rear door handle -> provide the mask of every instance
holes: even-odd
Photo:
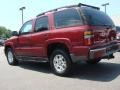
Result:
[[[46,38],[48,38],[49,35],[47,34],[42,35]]]

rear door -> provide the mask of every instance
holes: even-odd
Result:
[[[86,18],[87,22],[87,24],[91,26],[91,30],[93,30],[94,36],[94,43],[97,44],[105,43],[110,42],[114,40],[115,40],[116,36],[116,30],[115,32],[116,29],[114,24],[108,15],[107,15],[103,12],[99,10],[90,8],[85,7],[87,8],[83,7],[85,8],[82,8],[82,10]]]
[[[32,51],[31,55],[35,57],[43,57],[45,54],[45,50],[46,52],[45,48],[45,44],[47,37],[48,39],[49,33],[50,31],[48,30],[50,30],[48,20],[48,16],[44,16],[37,18],[35,22],[34,28],[34,32],[31,37],[31,41],[32,45],[31,47]]]

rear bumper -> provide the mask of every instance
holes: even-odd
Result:
[[[115,44],[102,48],[90,50],[89,59],[102,58],[106,56],[108,56],[120,50],[120,43],[116,44]]]
[[[120,45],[120,39],[118,40],[117,40]],[[120,50],[118,51],[119,53],[120,51]]]
[[[114,53],[120,50],[120,43],[118,43],[116,44],[111,45],[101,48],[93,49],[89,49],[88,47],[88,53],[84,54],[85,55],[80,55],[70,54],[72,61],[75,62],[82,60],[86,60],[93,59],[101,58],[101,59]],[[78,50],[80,50],[79,48]]]

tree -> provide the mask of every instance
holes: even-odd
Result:
[[[6,27],[0,26],[0,37],[3,38],[10,38],[12,35],[12,31],[8,29],[4,28]]]

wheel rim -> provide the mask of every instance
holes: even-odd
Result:
[[[9,51],[8,54],[8,61],[9,63],[13,63],[13,55],[11,51]]]
[[[56,71],[60,73],[64,72],[65,71],[67,67],[66,60],[63,55],[59,55],[61,54],[57,55],[56,55],[53,60],[53,64]]]

